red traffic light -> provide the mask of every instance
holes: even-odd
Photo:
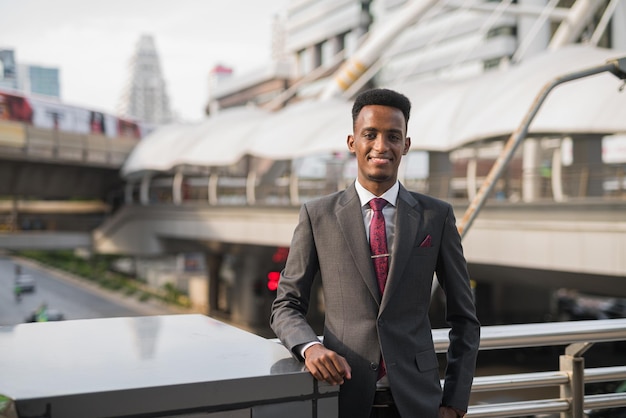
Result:
[[[271,291],[275,291],[277,290],[280,277],[280,272],[276,271],[272,271],[267,274],[267,288]]]

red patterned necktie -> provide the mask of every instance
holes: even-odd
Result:
[[[387,245],[385,222],[382,210],[388,202],[382,198],[375,198],[369,201],[370,208],[373,210],[373,214],[370,225],[370,244],[371,254],[378,283],[379,290],[382,296],[385,286],[388,272],[389,256]],[[386,375],[386,369],[383,358],[381,357],[378,373],[378,381]]]
[[[387,246],[387,240],[386,235],[385,222],[382,210],[388,202],[382,198],[374,198],[369,203],[373,213],[370,225],[370,244],[371,254],[378,283],[379,289],[382,295],[386,283],[388,271],[389,257]]]

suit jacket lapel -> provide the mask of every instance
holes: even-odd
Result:
[[[386,305],[396,288],[403,275],[404,270],[411,256],[419,226],[422,220],[422,214],[419,210],[418,203],[410,193],[400,184],[400,189],[397,202],[395,234],[390,267],[386,285],[381,304],[381,311]]]
[[[380,303],[380,297],[377,283],[371,259],[370,249],[365,231],[360,202],[353,183],[352,186],[348,187],[339,201],[336,214],[340,228],[350,250],[355,265],[366,284],[370,292],[376,301]]]

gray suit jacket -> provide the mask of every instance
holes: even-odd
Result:
[[[339,398],[340,417],[369,417],[374,395],[381,352],[385,360],[389,382],[397,407],[403,417],[436,417],[440,404],[467,410],[479,341],[480,324],[477,319],[460,238],[451,206],[445,202],[400,188],[397,205],[395,235],[387,283],[382,299],[378,289],[365,231],[359,199],[354,184],[345,190],[304,204],[294,233],[289,255],[272,308],[271,325],[277,336],[298,359],[303,360],[295,347],[315,340],[317,336],[305,319],[309,303],[312,282],[319,271],[322,280],[325,308],[324,345],[345,357],[352,368],[352,378],[341,386]],[[428,314],[434,272],[446,294],[446,318],[451,327],[444,389],[440,385],[437,357],[435,353]]]

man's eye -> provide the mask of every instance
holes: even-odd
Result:
[[[370,139],[374,139],[376,138],[376,134],[372,132],[366,132],[364,135],[365,138]]]

